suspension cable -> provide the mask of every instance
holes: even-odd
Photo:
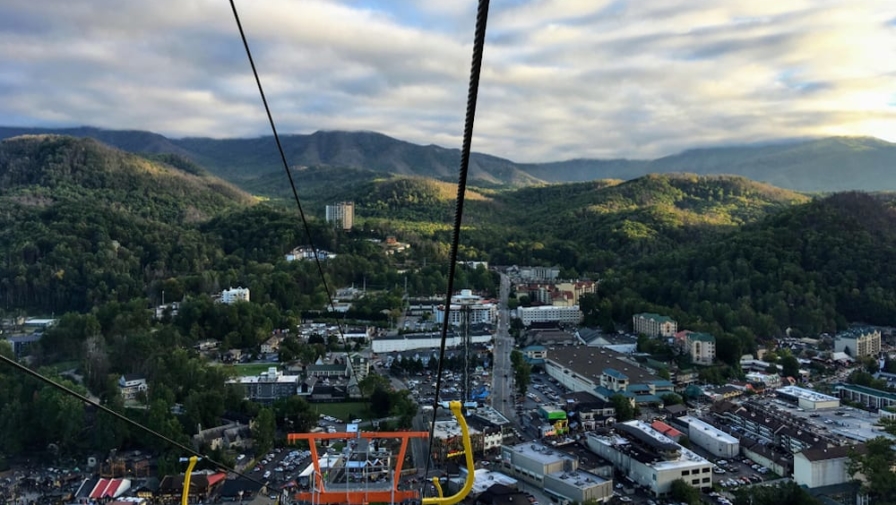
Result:
[[[303,227],[313,253],[315,262],[326,293],[330,309],[335,315],[336,311],[333,296],[327,281],[317,249],[312,238],[309,225],[299,198],[296,187],[270,108],[245,34],[234,0],[229,1],[238,30],[264,107],[277,148],[282,164],[287,176]],[[341,322],[337,318],[336,323],[342,343],[347,343]]]
[[[476,20],[474,42],[462,147],[454,224],[451,248],[445,308],[441,331],[441,337],[433,412],[433,417],[429,432],[429,445],[426,461],[424,477],[424,492],[432,457],[436,414],[439,406],[442,377],[452,296],[454,288],[454,278],[456,270],[460,232],[462,223],[464,203],[471,151],[471,147],[476,108],[478,97],[481,66],[484,48],[489,5],[489,0],[479,0]],[[469,468],[470,473],[475,469]]]
[[[138,422],[69,388],[14,360],[0,353],[0,361],[4,362],[26,374],[60,391],[65,394],[73,397],[88,405],[92,406],[107,414],[163,441],[187,454],[198,457],[209,462],[218,468],[237,475],[264,486],[264,483],[227,465],[197,451]]]

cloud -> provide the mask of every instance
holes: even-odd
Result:
[[[667,0],[659,3],[628,0],[492,0],[473,149],[521,161],[541,161],[580,157],[655,157],[697,146],[833,134],[875,135],[896,142],[896,101],[892,89],[896,67],[896,6],[891,0]],[[171,136],[254,136],[268,134],[266,118],[228,4],[219,0],[157,0],[153,2],[7,0],[0,10],[0,124],[94,125],[109,128],[147,129]],[[417,143],[459,147],[463,124],[476,2],[424,0],[265,0],[257,2],[238,1],[238,8],[280,132],[308,133],[320,129],[374,130]]]

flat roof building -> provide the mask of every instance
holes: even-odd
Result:
[[[842,484],[850,481],[851,477],[848,472],[850,460],[849,456],[852,451],[860,453],[865,451],[864,445],[856,445],[854,446],[841,446],[829,448],[822,448],[803,451],[794,455],[794,479],[798,485],[814,488]]]
[[[537,443],[522,443],[510,446],[502,446],[502,468],[512,476],[544,489],[546,493],[558,498],[576,502],[584,502],[588,500],[604,501],[610,499],[613,495],[612,481],[578,469],[578,459],[566,453]]]
[[[298,394],[302,378],[298,375],[286,375],[271,366],[268,371],[256,376],[241,377],[227,381],[228,384],[242,387],[246,398],[250,400],[262,403],[272,403],[278,399],[284,398]]]
[[[777,396],[786,400],[797,403],[799,407],[808,410],[829,409],[840,407],[840,400],[836,397],[823,394],[815,391],[794,386],[785,386],[776,390]]]
[[[517,313],[523,324],[527,327],[536,322],[556,322],[562,324],[579,324],[582,319],[582,313],[578,305],[568,306],[552,306],[518,307]]]
[[[606,401],[616,394],[620,394],[639,404],[661,403],[661,395],[674,392],[674,386],[670,381],[659,378],[627,356],[612,350],[582,346],[549,348],[544,365],[547,373],[565,387],[573,392],[586,391],[594,394],[600,399]]]
[[[688,437],[691,442],[709,452],[715,456],[722,458],[729,458],[737,456],[740,450],[738,439],[730,435],[695,417],[689,416],[684,416],[676,419],[682,424],[688,427],[687,433]]]
[[[678,444],[641,421],[630,421],[615,424],[612,430],[606,433],[591,432],[586,434],[586,444],[591,451],[612,463],[615,468],[623,472],[635,483],[643,486],[658,496],[669,493],[673,481],[680,479],[697,488],[712,488],[712,463]]]
[[[896,394],[864,386],[853,384],[842,384],[835,387],[841,399],[858,402],[876,409],[880,409],[891,406],[896,405]]]

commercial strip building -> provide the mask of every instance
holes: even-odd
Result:
[[[517,315],[522,322],[524,326],[528,327],[537,322],[555,322],[561,324],[579,324],[582,319],[582,314],[578,305],[568,306],[547,306],[523,307],[516,308]]]
[[[418,349],[438,349],[441,344],[441,334],[436,332],[378,336],[372,339],[371,344],[372,351],[377,354],[396,352],[401,352]],[[453,348],[463,345],[463,337],[455,332],[449,332],[446,341],[446,348]],[[486,344],[492,341],[493,335],[487,332],[483,333],[478,332],[471,335],[472,344]]]
[[[729,458],[737,456],[740,450],[740,447],[738,439],[695,417],[687,415],[682,417],[676,418],[670,421],[674,425],[676,424],[683,428],[687,434],[690,441],[699,447],[720,458]]]
[[[677,331],[677,322],[670,317],[652,313],[641,313],[633,315],[633,330],[635,334],[643,334],[652,337],[673,337]]]
[[[616,394],[621,394],[637,404],[657,404],[662,402],[660,397],[664,394],[674,392],[674,385],[670,381],[659,378],[623,354],[607,349],[580,346],[549,348],[544,361],[545,371],[562,385],[573,392],[584,391],[592,393],[602,400],[607,401]]]
[[[840,384],[834,388],[841,399],[860,403],[876,409],[882,409],[896,405],[896,394],[864,386],[852,384]]]
[[[856,327],[837,334],[834,339],[834,348],[835,352],[843,352],[854,358],[869,356],[877,357],[881,350],[881,332],[872,328],[864,327]]]
[[[697,488],[712,488],[712,463],[678,444],[641,421],[629,421],[615,424],[612,429],[604,433],[594,432],[585,434],[587,447],[596,454],[612,463],[616,469],[625,473],[628,478],[659,496],[669,492],[673,481],[680,479]]]
[[[580,503],[588,500],[605,501],[613,497],[613,485],[612,481],[578,469],[578,460],[571,455],[540,444],[528,443],[502,446],[502,470],[514,477],[544,489],[546,493],[554,497]]]
[[[794,386],[785,386],[776,390],[777,397],[796,403],[800,408],[812,411],[820,409],[830,409],[840,407],[840,401],[838,398],[820,393],[815,391]]]

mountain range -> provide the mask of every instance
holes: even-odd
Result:
[[[883,191],[896,190],[896,144],[870,137],[831,137],[818,139],[741,146],[694,149],[652,160],[606,159],[581,159],[544,163],[521,163],[481,153],[472,153],[470,168],[470,183],[483,188],[530,186],[551,183],[579,182],[603,179],[629,180],[649,174],[690,173],[701,175],[737,175],[783,188],[804,192],[833,192],[850,190]],[[26,134],[56,134],[92,138],[123,150],[137,153],[174,154],[187,158],[215,175],[257,193],[276,193],[282,190],[282,166],[273,137],[224,139],[198,138],[172,139],[152,132],[108,130],[89,127],[69,128],[34,128],[0,127],[0,139]],[[281,139],[287,159],[293,169],[322,168],[352,169],[367,179],[388,174],[420,176],[451,182],[456,181],[460,150],[433,145],[423,146],[395,139],[379,133],[369,132],[320,131],[307,135],[282,135]]]

